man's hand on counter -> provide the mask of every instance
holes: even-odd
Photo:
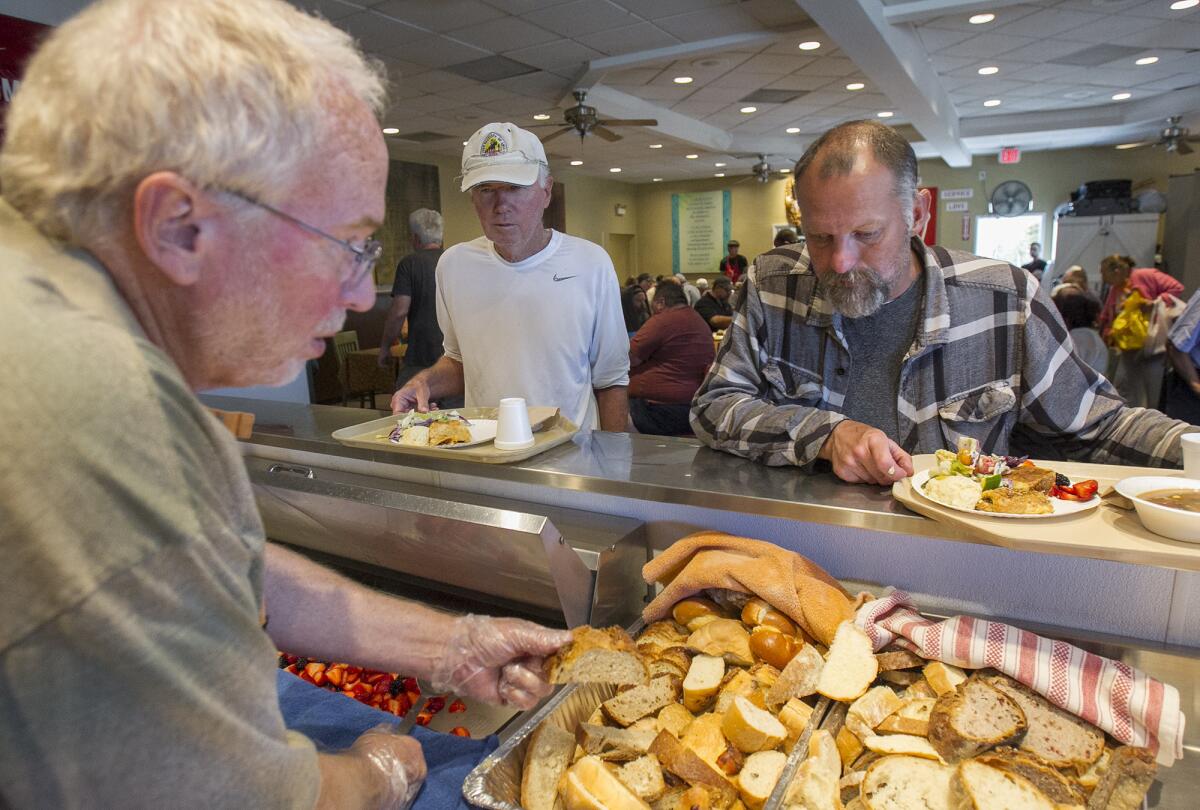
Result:
[[[848,482],[887,485],[913,474],[914,470],[910,456],[883,432],[868,425],[847,419],[836,425],[820,450],[818,456],[831,462],[835,475]]]
[[[521,709],[531,708],[552,689],[544,676],[543,660],[572,639],[570,632],[551,629],[520,619],[465,615],[456,619],[446,641],[445,649],[436,661],[432,679],[435,689],[449,691],[495,704],[501,704]]]

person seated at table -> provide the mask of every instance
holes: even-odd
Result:
[[[382,248],[371,237],[385,219],[388,151],[379,127],[387,76],[343,31],[280,0],[110,0],[89,5],[49,34],[29,61],[6,117],[0,165],[0,330],[5,372],[0,378],[0,545],[4,550],[4,583],[0,590],[0,807],[407,807],[427,771],[419,742],[383,728],[364,733],[346,752],[319,752],[308,738],[287,729],[277,690],[277,650],[424,677],[438,690],[528,709],[550,692],[540,666],[570,635],[516,619],[450,615],[366,588],[267,541],[238,443],[194,393],[223,386],[278,385],[296,377],[342,326],[347,310],[368,311],[375,303],[373,268]]]
[[[1061,290],[1067,287],[1075,287],[1090,294],[1089,285],[1086,272],[1082,266],[1078,265],[1071,265],[1062,276],[1057,284],[1052,288],[1051,293],[1052,297]]]
[[[712,332],[727,328],[732,321],[733,310],[728,302],[732,293],[733,283],[726,276],[717,276],[711,283],[710,287],[702,295],[700,299],[694,306],[695,311],[699,313],[707,324]]]
[[[691,400],[713,360],[714,348],[711,330],[700,315],[688,306],[685,292],[678,283],[662,283],[652,305],[654,314],[630,340],[630,414],[635,427],[642,433],[661,435],[691,434],[688,416]]]
[[[1105,375],[1109,358],[1108,348],[1095,326],[1100,309],[1099,299],[1090,293],[1071,284],[1065,284],[1051,297],[1068,330],[1076,352],[1098,375]]]
[[[1180,434],[1195,428],[1154,411],[1126,407],[1111,385],[1066,345],[1068,332],[1046,292],[1027,272],[1008,264],[921,243],[931,206],[929,191],[917,188],[917,160],[911,147],[894,129],[872,121],[854,121],[828,130],[809,147],[794,169],[796,197],[803,216],[806,246],[783,246],[767,253],[737,296],[734,321],[693,404],[691,423],[697,435],[715,448],[775,465],[810,466],[820,458],[829,461],[835,474],[846,481],[888,484],[914,472],[910,455],[955,447],[959,436],[975,437],[988,453],[1026,453],[1084,461],[1151,466],[1177,465],[1181,462]]]
[[[650,311],[645,292],[640,286],[635,285],[623,288],[621,296],[623,316],[628,334],[631,338],[650,317]]]

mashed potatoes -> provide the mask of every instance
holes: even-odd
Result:
[[[945,477],[931,478],[924,484],[923,488],[925,495],[945,505],[972,511],[982,495],[982,485],[973,479],[959,475],[950,475]]]

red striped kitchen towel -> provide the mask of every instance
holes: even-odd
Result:
[[[1006,624],[961,616],[935,622],[920,615],[907,592],[891,588],[884,597],[864,604],[856,614],[855,623],[867,633],[877,651],[893,642],[927,658],[966,668],[991,667],[1034,689],[1059,707],[1090,722],[1125,744],[1146,747],[1156,752],[1159,764],[1166,765],[1181,757],[1185,722],[1177,689],[1123,663],[1093,654],[1064,642],[1051,640]]]

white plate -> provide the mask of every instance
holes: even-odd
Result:
[[[1012,519],[1045,519],[1082,513],[1098,507],[1102,501],[1100,497],[1094,496],[1088,501],[1071,501],[1050,497],[1053,514],[1012,514],[985,512],[972,509],[966,509],[945,503],[930,496],[924,491],[923,487],[930,477],[930,470],[923,470],[913,476],[911,484],[913,489],[922,497],[945,508],[970,514],[977,517],[982,517]]]
[[[429,449],[455,449],[469,447],[493,441],[497,433],[497,420],[487,419],[470,419],[469,429],[471,436],[471,441],[462,443],[427,446]],[[403,447],[407,446],[411,447],[416,445],[406,445],[395,443],[399,446]]]

